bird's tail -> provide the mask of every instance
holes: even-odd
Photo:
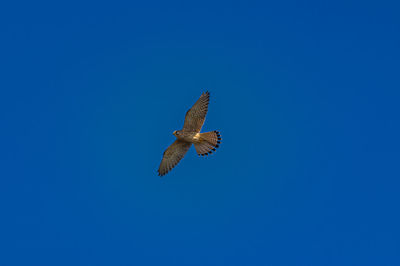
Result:
[[[219,132],[217,131],[212,131],[210,132],[200,133],[200,135],[199,142],[195,143],[194,144],[196,150],[198,154],[202,156],[210,154],[218,148],[221,141],[221,137]]]

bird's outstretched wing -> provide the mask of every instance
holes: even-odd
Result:
[[[177,140],[171,144],[165,151],[160,165],[158,170],[159,176],[162,176],[166,174],[179,163],[179,162],[185,155],[189,149],[191,145],[191,143],[183,141]]]
[[[210,95],[211,94],[207,91],[207,92],[203,93],[200,97],[192,107],[192,108],[187,111],[185,118],[183,129],[183,131],[192,132],[200,132],[201,129],[204,123],[206,115],[207,114]]]

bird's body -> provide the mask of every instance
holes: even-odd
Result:
[[[193,143],[197,152],[197,154],[202,156],[210,154],[218,148],[221,140],[219,132],[215,131],[200,133],[200,131],[204,123],[206,114],[207,114],[209,101],[209,91],[201,95],[198,101],[194,104],[192,108],[187,111],[184,124],[183,129],[174,131],[173,135],[178,139],[170,145],[164,153],[158,172],[160,176],[162,176],[169,172],[173,167],[177,165],[184,156]]]
[[[174,134],[178,140],[184,141],[192,143],[196,143],[199,142],[201,133],[195,132],[187,132],[180,130],[178,131],[174,131],[173,135]]]

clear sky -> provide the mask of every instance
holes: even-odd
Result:
[[[400,7],[397,1],[283,1],[141,1],[111,2],[7,1],[0,9],[0,265],[278,265],[400,265],[399,195],[400,183],[400,78]],[[219,150],[207,158],[198,157],[192,147],[178,166],[161,180],[156,173],[164,151],[175,139],[171,132],[182,127],[185,113],[206,89],[212,94],[204,130],[220,130],[223,140]]]

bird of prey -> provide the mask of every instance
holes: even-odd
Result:
[[[177,139],[165,150],[161,163],[158,170],[158,175],[163,176],[169,172],[172,168],[176,166],[185,155],[193,143],[195,147],[196,151],[199,156],[209,155],[218,148],[221,141],[221,137],[219,131],[213,131],[202,133],[200,131],[204,123],[208,108],[210,93],[208,92],[203,93],[193,106],[187,111],[184,122],[183,129],[174,131],[173,134]]]

